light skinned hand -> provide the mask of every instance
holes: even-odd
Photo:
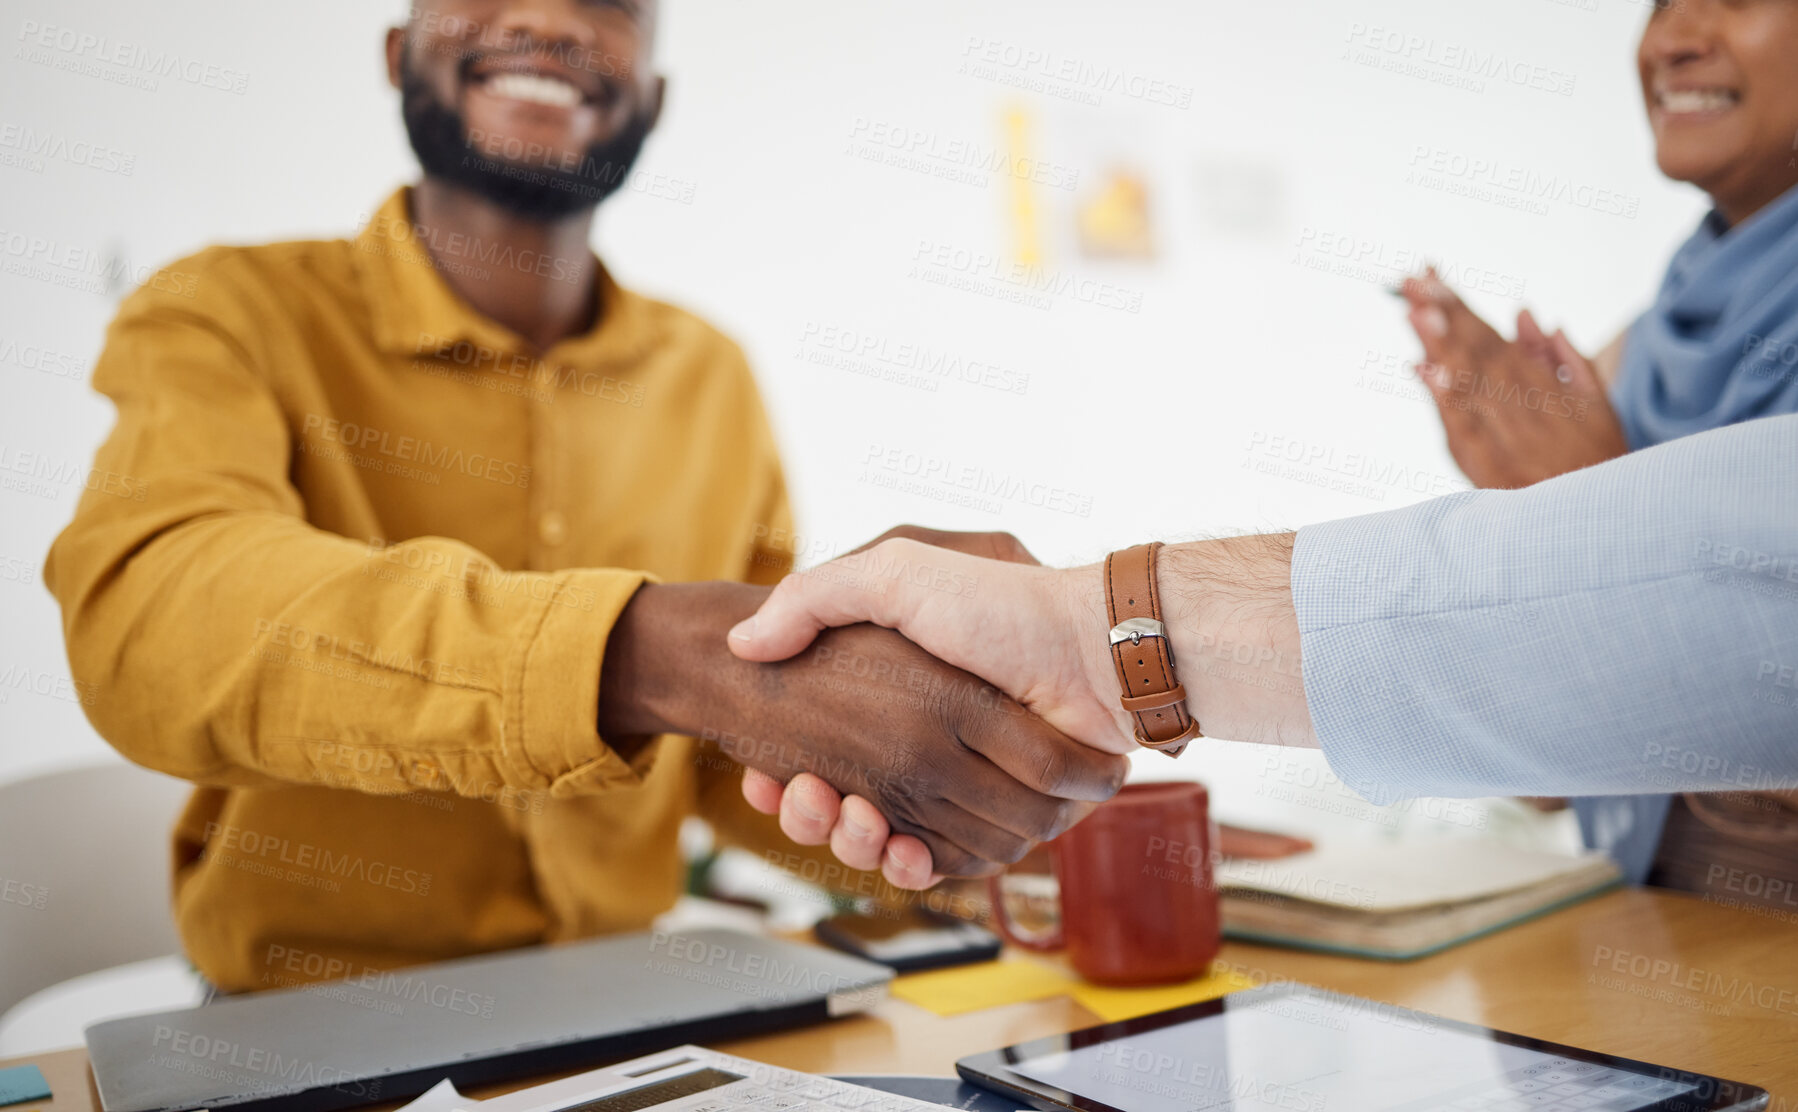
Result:
[[[1622,429],[1594,367],[1560,331],[1546,333],[1527,309],[1518,315],[1516,340],[1507,340],[1473,312],[1430,268],[1424,276],[1407,279],[1401,290],[1409,306],[1408,318],[1425,351],[1417,372],[1437,403],[1452,456],[1471,481],[1481,488],[1517,488],[1622,455],[1628,450]]]
[[[936,546],[908,536],[883,540],[865,549],[781,581],[756,614],[729,631],[730,650],[741,659],[764,662],[784,660],[805,648],[825,629],[866,622],[894,629],[942,661],[981,677],[1071,738],[1107,752],[1122,754],[1134,751],[1130,720],[1116,700],[1114,671],[1099,632],[1107,629],[1097,567],[1063,570],[985,558]]]

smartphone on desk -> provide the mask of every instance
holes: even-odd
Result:
[[[1001,938],[977,924],[913,907],[884,914],[846,913],[823,920],[813,928],[818,939],[826,945],[887,966],[902,973],[997,959],[1001,946]]]

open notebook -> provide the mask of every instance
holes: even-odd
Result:
[[[1246,940],[1388,959],[1417,958],[1550,911],[1614,886],[1621,880],[1617,865],[1601,854],[1570,856],[1517,849],[1480,841],[1454,839],[1389,845],[1339,845],[1273,861],[1226,859],[1218,869],[1224,933]]]

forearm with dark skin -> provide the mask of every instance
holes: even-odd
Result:
[[[700,734],[710,725],[729,718],[727,711],[779,684],[779,673],[739,660],[727,651],[725,635],[731,626],[756,610],[771,589],[729,581],[686,584],[647,584],[639,589],[613,626],[602,666],[598,719],[599,733],[607,739],[644,739],[661,733]]]

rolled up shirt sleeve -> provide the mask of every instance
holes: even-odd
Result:
[[[419,537],[385,548],[313,527],[291,478],[293,435],[274,389],[258,374],[239,337],[255,334],[228,299],[194,307],[148,289],[125,303],[94,373],[94,384],[117,405],[118,423],[99,453],[74,519],[57,540],[46,562],[46,581],[62,606],[70,665],[84,709],[100,733],[127,757],[150,768],[211,786],[337,785],[377,794],[404,794],[425,783],[479,798],[497,785],[562,797],[636,786],[642,773],[597,733],[599,675],[611,626],[647,575],[627,568],[503,571],[470,545],[445,537]]]
[[[1376,804],[1419,795],[1625,794],[1715,790],[1782,790],[1798,787],[1798,423],[1797,416],[1762,419],[1678,440],[1517,491],[1473,491],[1390,511],[1306,527],[1297,534],[1291,582],[1301,635],[1305,692],[1320,745],[1335,774]]]

